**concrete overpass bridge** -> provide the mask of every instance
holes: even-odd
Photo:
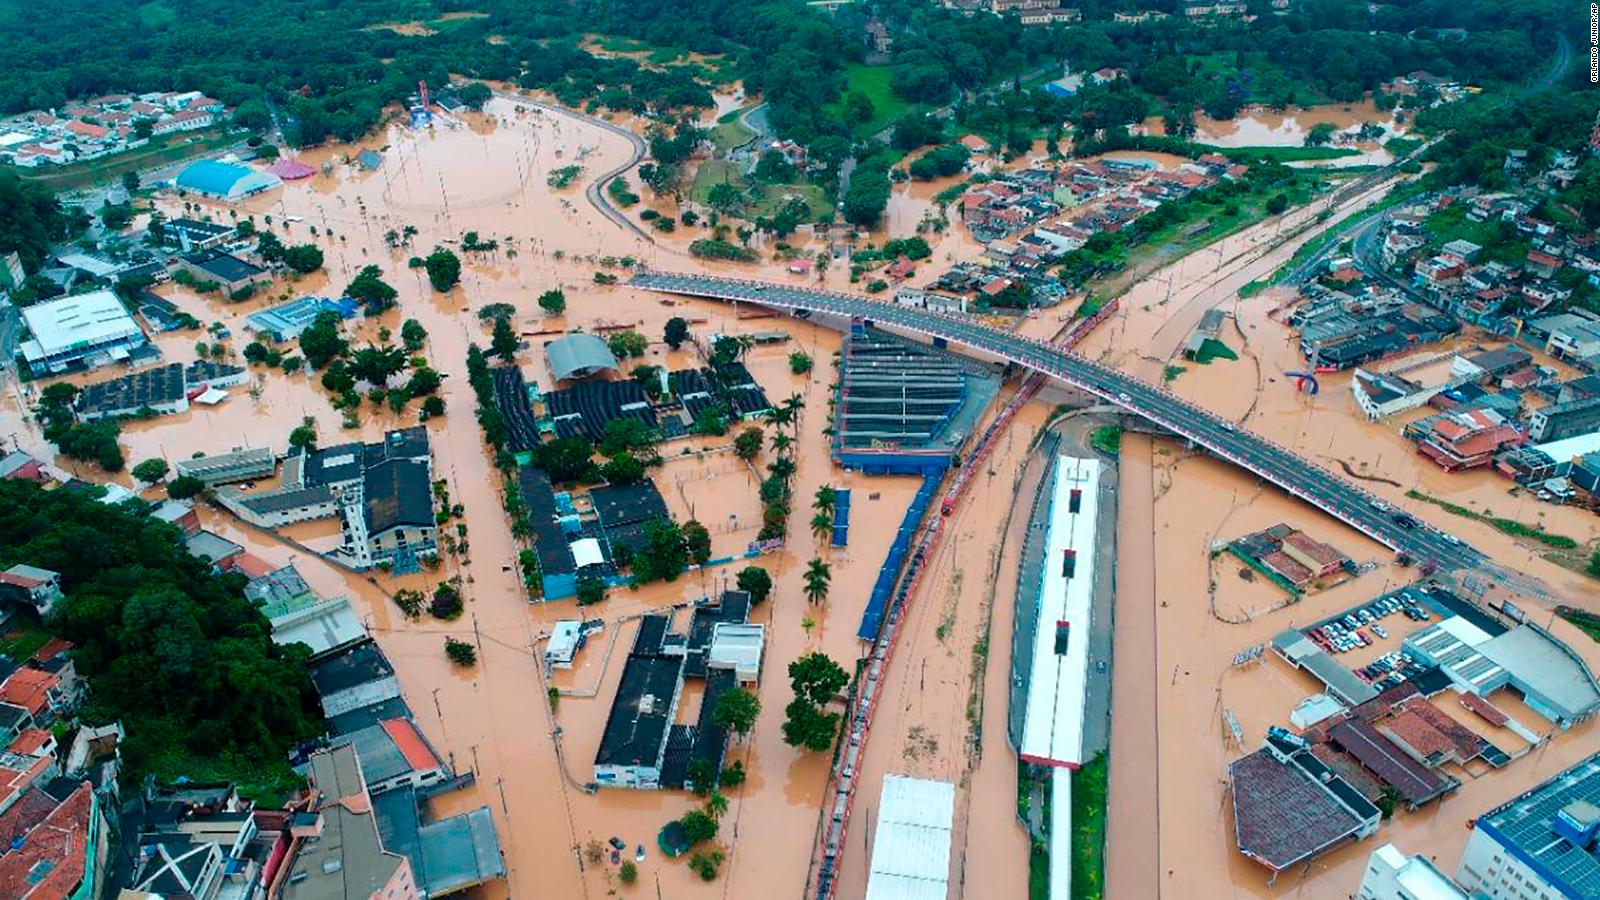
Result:
[[[862,319],[996,357],[1061,382],[1143,418],[1263,478],[1384,545],[1421,563],[1432,563],[1445,570],[1478,568],[1488,562],[1480,551],[1396,509],[1369,492],[1283,446],[1248,431],[1157,386],[1039,340],[996,329],[965,318],[858,296],[782,284],[698,275],[640,271],[629,282],[632,287],[664,293],[754,304],[804,315],[819,314]]]

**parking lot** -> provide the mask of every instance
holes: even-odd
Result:
[[[1380,691],[1392,687],[1424,668],[1403,651],[1402,645],[1407,636],[1438,621],[1441,614],[1415,593],[1401,592],[1380,597],[1303,629],[1303,633],[1359,677]]]

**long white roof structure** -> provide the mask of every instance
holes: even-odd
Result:
[[[955,795],[954,783],[890,775],[884,777],[872,850],[866,900],[945,900],[948,893],[948,878]]]
[[[1040,765],[1078,767],[1083,760],[1082,735],[1088,663],[1088,640],[1095,575],[1099,461],[1062,456],[1056,465],[1039,600],[1040,606],[1026,710],[1019,754],[1024,761]]]

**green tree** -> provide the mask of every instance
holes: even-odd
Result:
[[[736,578],[737,588],[750,594],[752,605],[758,605],[770,595],[773,584],[770,574],[763,568],[758,566],[747,566],[739,572]]]
[[[445,643],[445,650],[447,656],[453,664],[466,667],[475,666],[477,659],[476,649],[472,643],[447,637]]]
[[[308,365],[313,369],[321,369],[331,361],[348,351],[348,342],[340,336],[338,316],[329,310],[318,313],[312,325],[306,328],[301,334],[299,340],[300,347]]]
[[[519,347],[520,340],[508,317],[499,317],[494,321],[491,345],[491,350],[502,360],[508,362],[512,360]]]
[[[849,681],[848,675],[840,665],[821,652],[815,652],[796,658],[787,668],[795,696],[815,706],[821,706],[831,701]]]
[[[608,483],[615,485],[624,485],[637,484],[645,478],[645,467],[632,453],[623,452],[600,466],[601,473]]]
[[[485,84],[475,81],[464,86],[457,93],[458,99],[471,110],[482,110],[492,95],[491,89]]]
[[[753,426],[747,426],[734,438],[733,445],[734,453],[739,458],[748,462],[758,457],[763,447],[765,440],[764,432],[760,428]]]
[[[383,280],[381,268],[375,264],[363,267],[345,289],[345,295],[362,302],[369,315],[380,313],[394,306],[397,296],[397,290]],[[422,326],[417,322],[417,329]],[[415,320],[407,320],[409,324]],[[427,336],[425,330],[421,334]]]
[[[450,290],[459,282],[461,269],[460,259],[450,250],[441,247],[436,249],[425,258],[424,265],[431,285],[436,291],[445,292]]]
[[[711,761],[703,758],[698,758],[690,761],[686,769],[685,776],[686,786],[690,791],[698,796],[707,796],[715,788],[718,772]]]
[[[550,315],[562,315],[566,309],[566,299],[563,291],[558,288],[545,291],[540,294],[537,301],[540,308]]]
[[[195,476],[180,476],[167,482],[167,492],[169,497],[180,500],[190,498],[200,494],[207,490],[205,482]]]
[[[322,267],[324,262],[324,257],[322,249],[314,244],[307,243],[285,247],[283,253],[283,262],[290,268],[302,274],[307,274],[316,271]]]
[[[592,605],[604,601],[607,591],[606,584],[603,579],[591,576],[579,579],[576,588],[577,605],[582,606]]]
[[[612,419],[606,423],[596,448],[603,456],[612,457],[635,451],[645,451],[645,455],[651,455],[656,442],[656,433],[650,426],[636,419]]]
[[[818,752],[825,752],[831,749],[838,730],[840,716],[836,713],[824,712],[797,696],[785,709],[786,717],[781,729],[784,741],[791,746]]]
[[[1307,133],[1304,139],[1305,146],[1310,147],[1322,146],[1327,144],[1331,141],[1336,129],[1332,123],[1319,123],[1312,126]]]
[[[592,459],[594,452],[593,446],[583,438],[574,436],[545,442],[535,449],[533,463],[546,471],[551,480],[559,484],[588,480],[595,474],[595,467]]]
[[[630,859],[624,859],[619,868],[618,876],[621,883],[626,886],[632,886],[638,881],[638,868],[634,861]]]
[[[611,333],[607,338],[607,344],[612,353],[620,359],[642,357],[648,349],[648,341],[642,334],[631,330],[625,330]]]
[[[386,385],[391,377],[403,371],[410,362],[402,348],[393,346],[378,346],[369,344],[354,353],[348,364],[349,371],[359,381],[363,381],[376,386]]]
[[[689,330],[687,321],[680,317],[672,317],[667,320],[664,331],[664,341],[672,350],[677,350],[688,337]]]
[[[807,354],[800,351],[794,351],[789,356],[789,364],[792,374],[801,375],[810,372],[813,367],[813,359]]]
[[[169,472],[169,464],[163,459],[158,457],[143,460],[131,469],[131,474],[138,480],[147,484],[154,484],[163,480]]]
[[[644,525],[645,546],[636,554],[632,567],[634,578],[641,583],[657,580],[674,581],[684,570],[687,563],[687,547],[680,528],[668,519],[654,519]]]
[[[711,538],[709,532],[704,525],[695,520],[689,520],[682,525],[680,531],[685,544],[690,562],[697,565],[702,565],[710,559],[711,553]]]
[[[422,343],[427,340],[427,328],[422,327],[422,323],[415,319],[407,319],[400,326],[400,343],[405,344],[406,352],[415,352],[422,348]]]
[[[712,185],[706,193],[706,203],[722,213],[730,212],[741,206],[745,199],[744,193],[729,182],[723,181]]]
[[[713,711],[713,722],[719,727],[730,730],[743,737],[749,734],[760,711],[760,700],[754,694],[741,688],[725,691],[718,699]]]
[[[712,790],[706,800],[705,809],[708,814],[719,821],[728,811],[729,803],[726,797],[718,791]]]
[[[448,581],[443,581],[436,586],[432,595],[430,610],[435,617],[446,620],[453,620],[460,617],[464,609],[464,602],[459,590],[455,585]]]
[[[685,813],[678,821],[690,846],[697,845],[715,838],[719,829],[717,821],[704,811],[696,809]]]
[[[831,571],[829,565],[819,558],[814,558],[808,565],[804,575],[805,586],[804,590],[809,602],[818,603],[825,601],[828,595],[831,576]]]
[[[832,515],[835,510],[837,499],[837,490],[830,485],[823,485],[816,490],[812,505],[814,510]]]
[[[814,537],[820,541],[829,538],[833,530],[833,518],[825,512],[818,512],[812,517],[811,527]],[[811,583],[808,577],[807,586],[808,598],[811,594]],[[824,587],[824,596],[827,591]]]

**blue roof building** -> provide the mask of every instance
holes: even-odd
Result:
[[[270,172],[252,170],[245,166],[211,160],[204,160],[192,164],[184,169],[175,180],[176,188],[224,200],[232,201],[280,186],[282,181]]]
[[[1595,755],[1505,804],[1477,818],[1457,873],[1457,879],[1468,891],[1481,891],[1485,896],[1524,898],[1564,898],[1582,900],[1600,897],[1600,799],[1600,755]]]

